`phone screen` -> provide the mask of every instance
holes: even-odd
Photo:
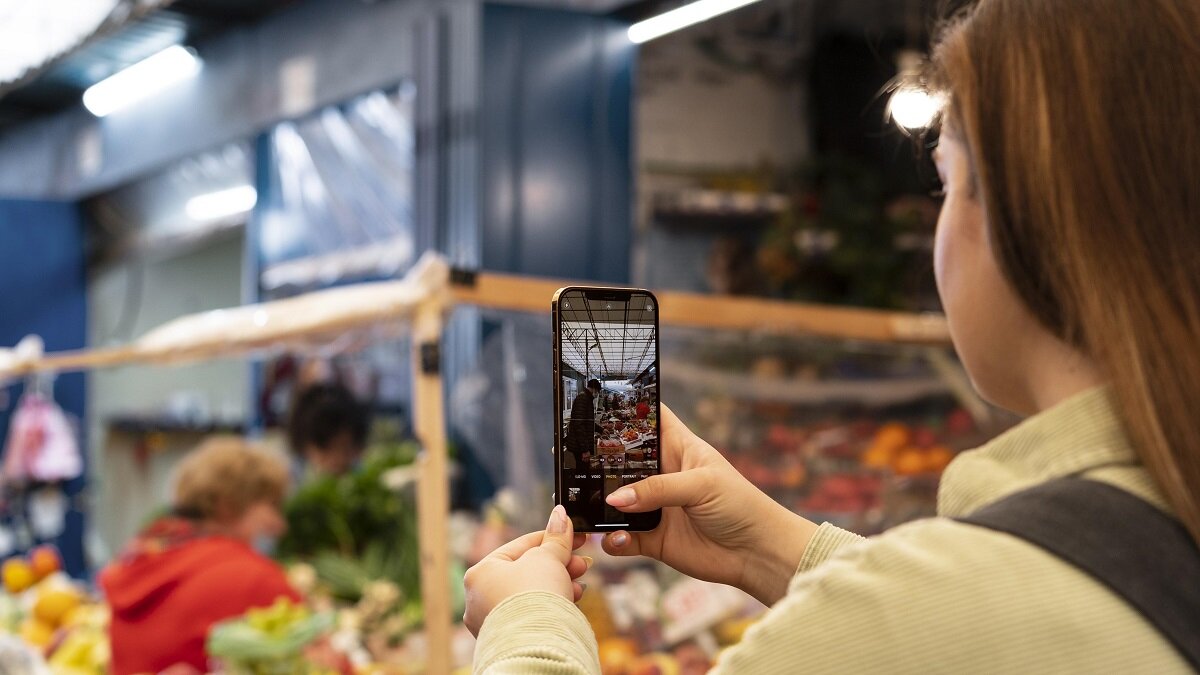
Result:
[[[556,500],[565,507],[577,531],[649,530],[658,525],[660,511],[628,515],[606,504],[606,496],[621,487],[659,473],[659,358],[658,307],[655,297],[647,291],[592,288],[567,288],[559,293],[553,309],[556,326],[556,418],[558,425]]]

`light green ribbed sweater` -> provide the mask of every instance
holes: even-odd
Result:
[[[958,456],[943,475],[938,500],[939,517],[905,524],[868,540],[824,523],[809,545],[786,595],[746,635],[742,642],[724,653],[713,672],[764,675],[771,673],[1010,673],[1014,672],[1157,673],[1192,672],[1175,650],[1138,614],[1097,581],[1047,553],[1010,535],[950,521],[1033,484],[1077,473],[1121,487],[1165,509],[1165,503],[1133,453],[1112,408],[1106,388],[1085,392],[1027,420],[983,447]],[[475,672],[537,674],[599,673],[595,639],[579,609],[561,597],[541,592],[516,595],[500,604],[484,622],[476,649]]]

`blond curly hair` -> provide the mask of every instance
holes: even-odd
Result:
[[[217,436],[206,440],[184,458],[177,468],[172,493],[172,505],[176,511],[205,519],[222,519],[239,516],[252,505],[263,500],[281,506],[290,482],[288,464],[280,456],[235,436]]]

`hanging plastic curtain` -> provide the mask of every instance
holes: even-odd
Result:
[[[273,158],[269,197],[260,201],[262,212],[260,247],[264,262],[261,284],[268,293],[279,294],[351,280],[392,277],[403,272],[415,259],[413,204],[415,148],[412,86],[405,86],[390,92],[373,92],[298,121],[281,123],[269,135]]]

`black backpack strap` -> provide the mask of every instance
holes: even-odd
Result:
[[[1016,536],[1043,549],[1098,579],[1134,608],[1177,648],[1194,669],[1200,670],[1200,551],[1182,524],[1145,501],[1112,485],[1078,478],[1062,478],[1019,492],[956,520]]]

